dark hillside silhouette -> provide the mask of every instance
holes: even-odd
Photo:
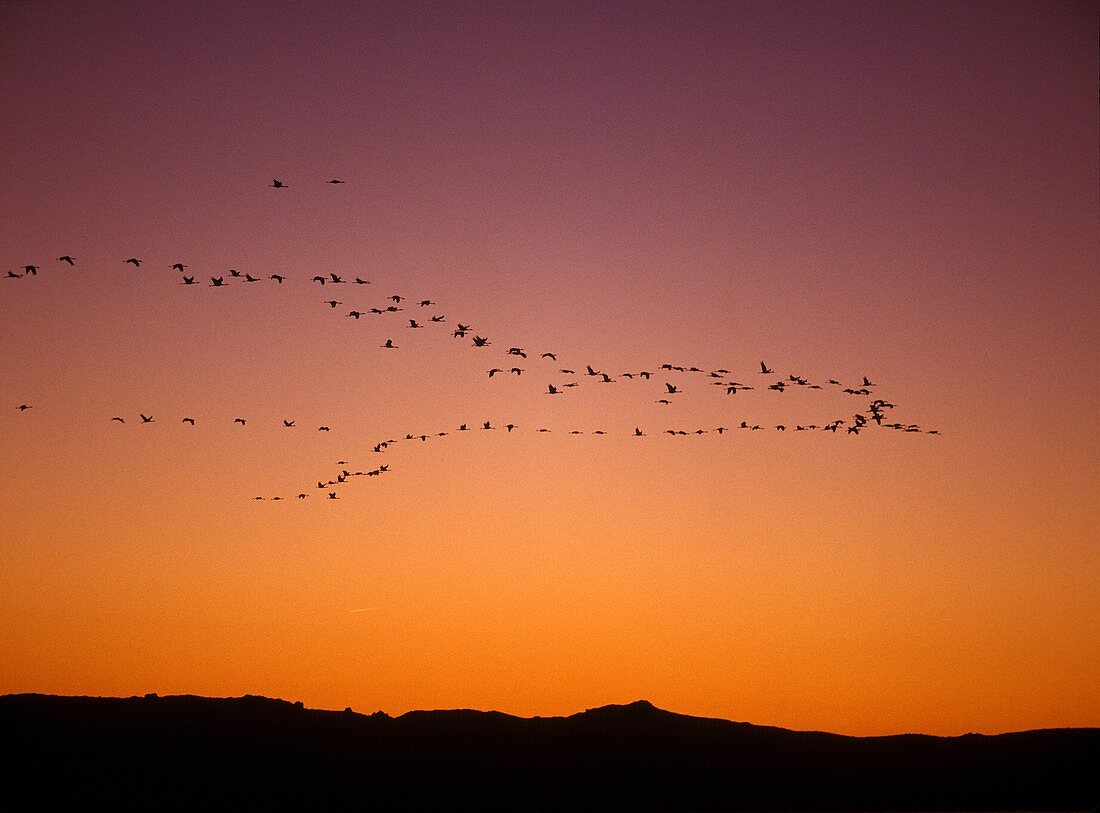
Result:
[[[250,696],[230,700],[195,697],[74,698],[39,695],[0,696],[0,734],[11,749],[5,760],[0,808],[12,810],[15,799],[30,799],[30,809],[103,802],[113,807],[344,807],[352,809],[643,810],[925,810],[1091,810],[1100,798],[1095,769],[1100,763],[1100,729],[1055,729],[998,735],[854,737],[783,729],[669,713],[644,702],[593,709],[570,717],[530,718],[467,710],[413,712],[397,717],[304,709],[301,704]]]

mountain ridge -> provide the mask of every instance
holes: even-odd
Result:
[[[231,699],[181,695],[116,698],[24,694],[0,696],[0,736],[18,746],[4,762],[4,796],[18,789],[48,806],[105,796],[125,806],[175,808],[214,805],[294,804],[404,810],[430,807],[489,810],[1055,810],[1092,809],[1100,799],[1093,766],[1100,763],[1100,728],[1069,728],[952,736],[902,734],[868,737],[795,730],[668,712],[646,701],[595,707],[568,716],[528,718],[477,709],[413,710],[400,715],[307,709],[302,703],[251,695]]]

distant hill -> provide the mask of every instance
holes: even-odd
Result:
[[[1100,729],[1053,729],[998,735],[852,737],[685,716],[657,709],[646,701],[598,708],[567,717],[529,718],[468,710],[411,712],[398,717],[305,709],[301,704],[250,696],[225,700],[192,696],[104,698],[11,695],[0,697],[0,738],[9,753],[0,760],[0,810],[37,809],[88,804],[147,809],[220,807],[383,810],[776,811],[1092,810],[1100,800]]]

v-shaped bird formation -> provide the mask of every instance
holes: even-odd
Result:
[[[820,417],[793,424],[733,421],[730,426],[692,426],[670,419],[668,427],[635,427],[628,437],[725,438],[762,431],[799,433],[826,432],[835,436],[858,437],[863,431],[886,430],[911,434],[940,435],[938,430],[886,419],[896,405],[876,395],[878,385],[866,376],[852,383],[829,377],[818,381],[796,373],[779,374],[762,359],[757,369],[734,374],[729,368],[712,369],[663,361],[648,368],[628,370],[601,370],[591,363],[577,364],[561,363],[557,351],[498,344],[461,321],[450,322],[434,299],[395,293],[376,298],[366,296],[373,282],[360,276],[329,272],[303,276],[298,282],[328,291],[342,285],[343,298],[318,299],[318,305],[335,318],[379,326],[383,333],[379,349],[401,351],[401,338],[408,330],[429,331],[440,341],[463,341],[473,351],[486,353],[485,380],[498,387],[510,380],[528,389],[532,397],[567,396],[579,387],[632,386],[642,401],[672,408],[680,399],[711,394],[734,404],[749,396],[781,397],[787,390],[833,391],[855,399],[853,412]],[[375,440],[368,444],[372,455],[380,455],[399,444],[424,443],[466,433],[494,432],[604,436],[610,432],[598,427],[557,428],[473,421],[456,426],[409,432],[403,436]],[[159,267],[176,272],[177,285],[211,288],[294,284],[295,280],[285,274],[242,271],[232,268],[189,273],[190,264],[177,260]],[[304,500],[319,489],[327,500],[339,499],[339,489],[359,477],[376,477],[390,472],[389,464],[353,469],[345,460],[337,461],[338,473],[315,478],[315,485],[293,495],[293,499]],[[103,416],[104,422],[153,432],[166,425],[182,426],[187,431],[200,431],[209,421],[195,415],[156,416],[139,408],[135,414]],[[279,430],[334,432],[328,422],[315,426],[300,425],[296,416],[286,416],[269,424]],[[46,264],[27,263],[0,276],[3,280],[35,281]],[[82,268],[76,257],[62,253],[51,267],[64,274]],[[258,421],[246,416],[235,416],[230,423],[241,431],[254,431]],[[142,257],[130,256],[119,260],[119,267],[145,268]],[[288,191],[292,186],[276,178],[269,187]],[[14,408],[25,415],[37,405],[21,402]],[[252,499],[282,501],[284,496],[260,496]],[[344,184],[342,179],[330,179],[328,185]]]

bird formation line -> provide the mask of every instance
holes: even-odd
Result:
[[[663,362],[650,368],[621,371],[602,370],[591,364],[562,364],[555,350],[531,351],[520,345],[501,346],[462,321],[448,322],[446,314],[438,310],[436,300],[395,293],[374,301],[347,303],[347,297],[317,300],[327,313],[362,324],[376,320],[388,333],[379,349],[401,351],[400,335],[409,330],[434,332],[500,359],[486,368],[486,381],[534,381],[535,390],[547,396],[562,396],[583,385],[635,385],[649,388],[653,404],[671,406],[698,384],[726,398],[746,393],[783,393],[789,390],[819,391],[829,389],[850,396],[865,398],[875,395],[877,385],[868,376],[846,384],[836,377],[814,381],[798,373],[778,374],[764,361],[744,379],[757,381],[753,385],[737,379],[729,368],[708,368]],[[818,432],[856,436],[870,427],[909,433],[940,435],[938,429],[925,429],[917,424],[885,421],[894,404],[875,396],[863,409],[849,416],[816,422],[763,424],[742,420],[731,427],[666,428],[648,431],[636,426],[631,436],[666,435],[676,437],[732,434],[737,431]],[[178,273],[178,285],[224,289],[233,284],[282,286],[290,280],[286,274],[241,272],[235,268],[208,274],[209,283],[203,283],[187,262],[177,261],[159,266]],[[372,443],[371,451],[377,455],[398,443],[442,438],[454,432],[503,430],[509,434],[522,428],[511,422],[498,427],[487,421],[477,424],[464,423],[452,430],[407,433],[403,438],[389,438]],[[207,422],[188,414],[162,419],[139,410],[136,416],[114,415],[104,419],[112,423],[145,426],[175,423],[194,429]],[[339,499],[339,487],[358,476],[379,476],[389,471],[388,465],[352,471],[340,460],[341,470],[335,478],[319,478],[316,488],[326,490],[327,499]],[[372,286],[372,281],[362,277],[330,272],[301,278],[305,283],[325,289],[331,286]],[[8,270],[3,279],[29,281],[37,279],[44,266],[27,262],[18,270]],[[68,253],[56,257],[57,269],[76,270],[79,261]],[[284,430],[300,429],[298,418],[286,417],[272,424]],[[564,434],[600,436],[610,434],[601,429],[568,429]],[[135,255],[119,261],[121,265],[141,270],[145,260]],[[245,431],[256,422],[239,415],[229,422]],[[291,185],[274,178],[269,187],[288,190]],[[24,402],[15,407],[24,414],[34,405]],[[317,425],[315,431],[332,432],[328,422]],[[255,500],[283,500],[282,496],[256,496]],[[541,435],[554,431],[544,426],[534,429]],[[345,183],[335,177],[325,182],[331,186]],[[301,491],[296,499],[305,500],[310,492]],[[411,319],[406,309],[416,312]]]

